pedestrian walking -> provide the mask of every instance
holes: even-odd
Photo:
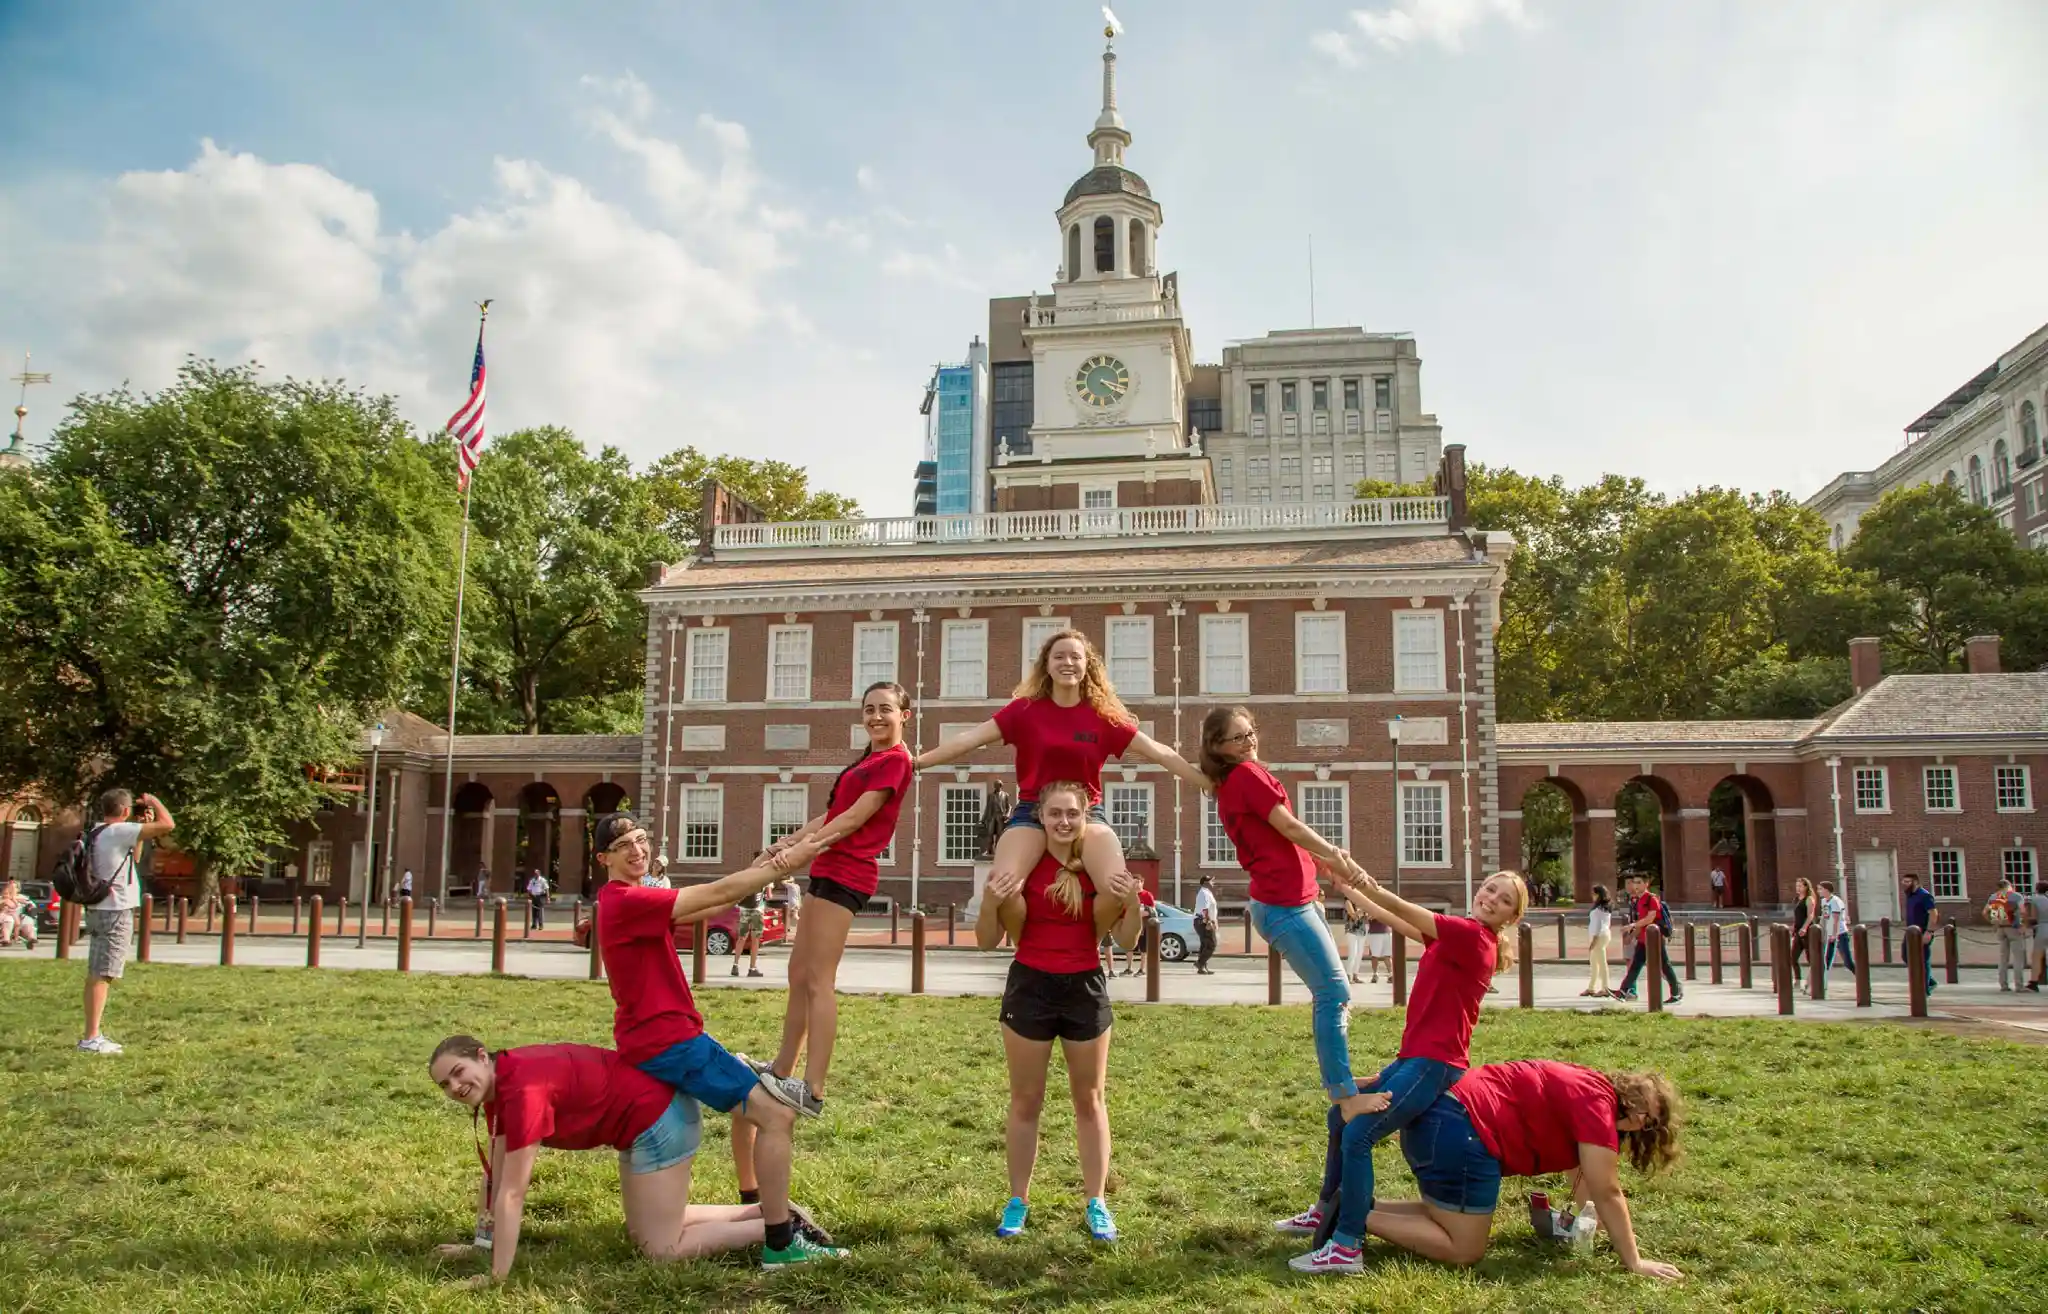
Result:
[[[1371,909],[1367,904],[1347,892],[1345,896],[1345,930],[1347,945],[1347,976],[1350,984],[1364,984],[1360,973],[1361,961],[1365,953]]]
[[[1368,917],[1366,941],[1368,966],[1371,973],[1370,984],[1378,984],[1383,968],[1390,981],[1393,975],[1392,954],[1392,926],[1375,912]]]
[[[1198,974],[1215,974],[1208,964],[1216,951],[1218,940],[1218,902],[1214,892],[1212,878],[1204,874],[1200,879],[1195,902],[1195,927],[1198,939],[1198,949],[1196,966]]]
[[[169,809],[151,794],[143,793],[138,801],[129,790],[116,788],[99,796],[99,822],[80,840],[72,870],[70,894],[84,906],[84,925],[91,938],[84,989],[84,1035],[76,1047],[82,1052],[106,1055],[122,1053],[122,1046],[102,1034],[103,1012],[112,981],[122,978],[133,931],[133,910],[140,904],[137,858],[142,844],[172,831],[175,823]]]
[[[736,905],[738,914],[737,931],[738,937],[734,947],[731,975],[740,976],[740,959],[744,954],[748,959],[747,977],[758,978],[765,976],[758,966],[760,945],[765,926],[763,892],[758,890],[741,898]],[[757,852],[753,862],[759,865],[764,855]]]
[[[2009,879],[2002,879],[1997,890],[1987,901],[1983,910],[1985,921],[1994,928],[1999,950],[1999,990],[2009,992],[2028,983],[2029,958],[2032,930],[2026,923],[2024,903]]]
[[[1648,877],[1641,875],[1633,875],[1628,878],[1628,888],[1631,896],[1630,928],[1636,935],[1629,968],[1619,989],[1612,996],[1627,1003],[1634,1000],[1637,979],[1646,962],[1645,933],[1653,924],[1664,937],[1663,951],[1660,955],[1661,970],[1669,989],[1668,1001],[1675,1004],[1683,998],[1683,991],[1673,966],[1670,951],[1671,922],[1663,901],[1649,889]]]
[[[1719,866],[1710,868],[1709,877],[1712,905],[1715,909],[1726,907],[1726,874]]]
[[[1800,960],[1808,951],[1807,929],[1817,914],[1819,901],[1812,885],[1805,877],[1798,877],[1795,882],[1792,910],[1793,918],[1791,940],[1790,965],[1794,981],[1801,980]]]
[[[1609,947],[1612,941],[1612,910],[1610,893],[1605,885],[1594,885],[1592,892],[1592,905],[1589,911],[1587,956],[1589,975],[1588,986],[1581,992],[1581,996],[1606,996],[1611,993],[1609,983]]]
[[[1831,882],[1822,881],[1819,886],[1819,907],[1823,922],[1823,934],[1826,946],[1824,963],[1821,970],[1830,972],[1838,953],[1850,971],[1855,970],[1850,940],[1849,920],[1846,903],[1835,891]]]
[[[526,892],[529,898],[529,927],[536,930],[545,929],[545,910],[550,892],[547,881],[540,871],[536,869],[531,874],[526,885]]]
[[[1932,935],[1940,920],[1940,913],[1930,892],[1920,884],[1917,874],[1909,873],[1902,877],[1905,891],[1904,916],[1908,925],[1918,928],[1922,933],[1926,951],[1923,955],[1927,991],[1930,995],[1936,988],[1932,966],[1933,960]]]
[[[400,883],[399,892],[400,898],[412,898],[414,893],[414,872],[410,869],[404,869]]]

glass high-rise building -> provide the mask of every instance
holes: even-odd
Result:
[[[987,392],[989,375],[986,346],[976,337],[963,363],[938,366],[929,382],[922,407],[926,425],[925,455],[934,470],[932,501],[936,515],[967,514],[989,510],[989,460],[987,436]]]

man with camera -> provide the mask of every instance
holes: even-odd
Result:
[[[109,883],[105,897],[84,909],[84,924],[91,938],[84,992],[85,1036],[78,1044],[79,1051],[98,1054],[120,1054],[122,1047],[101,1034],[101,1020],[111,981],[121,978],[133,933],[134,911],[140,904],[140,888],[136,868],[141,844],[172,832],[175,823],[167,807],[149,793],[141,794],[139,814],[135,806],[137,801],[127,789],[110,789],[99,797],[99,821],[87,835],[85,856],[94,876]]]

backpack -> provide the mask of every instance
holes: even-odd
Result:
[[[97,905],[108,898],[113,888],[112,880],[98,875],[93,869],[91,854],[97,839],[106,827],[102,824],[93,827],[76,838],[60,856],[51,876],[52,885],[60,897],[86,907]]]
[[[1661,936],[1668,942],[1672,933],[1672,926],[1669,913],[1669,904],[1659,897],[1658,902],[1658,914],[1656,924]],[[1645,898],[1658,897],[1653,893],[1646,893]],[[1636,911],[1632,920],[1640,917],[1640,912]]]

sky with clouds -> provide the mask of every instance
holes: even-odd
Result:
[[[531,0],[388,0],[345,6],[229,0],[0,0],[13,130],[0,143],[0,355],[58,375],[31,403],[30,437],[46,434],[64,397],[121,383],[160,388],[188,351],[392,391],[419,423],[435,427],[462,399],[477,299],[491,296],[492,427],[557,422],[645,461],[681,445],[794,460],[877,515],[908,512],[924,378],[985,328],[987,297],[1048,289],[1060,253],[1051,211],[1091,159],[1084,139],[1099,104],[1100,17],[1095,2],[555,5]],[[1424,362],[1424,403],[1476,459],[1577,480],[1626,471],[1670,492],[1713,482],[1810,492],[1842,468],[1870,468],[1898,447],[1903,425],[2048,319],[2048,6],[2033,0],[1757,0],[1677,5],[1568,0],[1124,1],[1118,84],[1135,167],[1165,207],[1161,266],[1177,270],[1199,359],[1216,360],[1226,342],[1308,322],[1311,234],[1318,321],[1415,332]]]

